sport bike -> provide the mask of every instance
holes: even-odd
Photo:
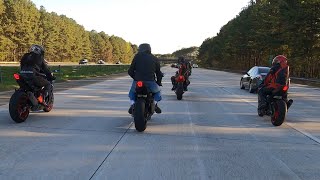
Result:
[[[292,103],[294,101],[290,99],[287,105],[287,100],[286,102],[287,96],[288,86],[284,86],[281,90],[271,95],[267,95],[266,100],[267,100],[267,104],[266,108],[262,109],[259,109],[258,107],[258,115],[262,117],[262,116],[266,115],[271,117],[271,123],[275,126],[280,126],[285,120],[287,113],[288,109]]]
[[[23,75],[25,74],[21,74],[15,73],[14,77],[19,86],[19,90],[17,88],[11,97],[9,104],[9,112],[12,119],[17,123],[22,123],[28,118],[30,111],[37,111],[42,110],[45,112],[49,112],[52,110],[54,101],[53,88],[53,81],[48,81],[50,82],[52,87],[48,94],[44,95],[44,87],[37,87],[33,85],[33,80],[27,76]]]
[[[135,125],[136,130],[140,132],[143,132],[146,128],[148,119],[149,120],[151,120],[151,116],[154,114],[155,110],[155,105],[154,96],[152,92],[148,89],[143,81],[137,81],[135,90],[136,94],[136,101],[134,105],[133,114]]]

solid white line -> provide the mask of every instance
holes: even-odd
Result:
[[[315,137],[309,133],[295,126],[293,123],[285,122],[285,124],[292,128],[301,133],[312,140],[320,144],[320,139],[316,137]]]

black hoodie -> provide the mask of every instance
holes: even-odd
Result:
[[[139,81],[154,81],[161,82],[161,79],[163,75],[161,71],[160,70],[160,64],[158,58],[157,59],[154,55],[144,52],[140,52],[135,55],[135,56],[128,71],[128,73],[134,80]],[[156,74],[156,79],[155,77]]]

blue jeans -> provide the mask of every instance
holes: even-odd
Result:
[[[146,86],[154,95],[154,100],[158,102],[159,100],[160,102],[162,98],[161,95],[160,88],[156,82],[154,81],[144,81],[144,82]],[[130,100],[136,101],[134,100],[136,100],[135,91],[136,85],[136,81],[134,81],[133,80],[132,85],[129,92],[129,96]]]

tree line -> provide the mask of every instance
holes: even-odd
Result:
[[[311,78],[320,78],[320,0],[251,0],[247,7],[243,8],[239,15],[224,25],[216,36],[206,39],[199,48],[199,53],[198,58],[203,65],[217,68],[241,70],[246,70],[255,65],[266,66],[270,66],[272,58],[279,54],[288,56],[291,76]]]
[[[172,53],[173,56],[176,57],[180,57],[180,56],[190,59],[194,59],[196,58],[198,54],[198,50],[199,48],[195,46],[194,46],[187,48],[183,48]]]
[[[178,59],[179,57],[183,57],[190,60],[194,60],[197,59],[198,53],[198,51],[199,47],[193,46],[192,47],[184,48],[177,50],[170,54],[155,54],[155,56],[161,59]]]
[[[63,62],[67,61],[76,62],[83,58],[86,58],[93,62],[101,59],[109,63],[114,63],[120,61],[123,63],[130,63],[134,55],[137,51],[137,46],[128,42],[121,38],[116,36],[110,36],[104,32],[86,31],[84,27],[80,25],[74,20],[63,15],[59,15],[54,12],[47,12],[45,8],[42,5],[39,10],[31,0],[0,0],[0,61],[19,61],[22,55],[26,52],[32,44],[38,44],[43,45],[46,51],[46,59],[53,62]]]

